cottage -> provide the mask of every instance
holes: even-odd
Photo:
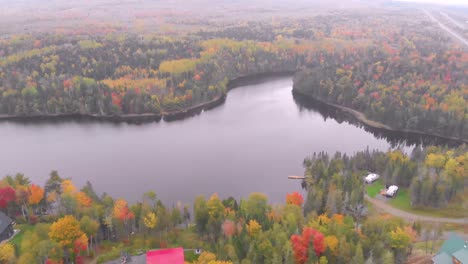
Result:
[[[467,241],[465,241],[459,236],[452,232],[449,237],[443,244],[441,248],[437,254],[432,258],[433,264],[468,264],[468,254]]]
[[[2,241],[10,238],[14,233],[13,226],[14,222],[13,219],[12,219],[2,212],[0,212],[0,241]]]

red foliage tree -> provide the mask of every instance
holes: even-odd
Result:
[[[16,193],[14,189],[11,187],[3,187],[5,188],[0,188],[0,208],[4,209],[5,208],[9,205],[10,202],[15,201],[16,197]]]
[[[287,194],[286,197],[286,203],[288,204],[292,204],[300,206],[303,204],[304,200],[301,194],[297,192],[292,192],[294,193]]]
[[[111,98],[112,96],[112,103],[117,106],[121,109],[122,108],[122,104],[121,103],[122,99],[120,95],[116,93],[112,93]]]
[[[324,235],[320,232],[314,229],[305,227],[303,230],[302,235],[291,235],[291,241],[293,248],[294,258],[297,264],[302,264],[306,263],[309,257],[308,254],[309,247],[311,246],[311,242],[316,255],[316,256],[320,256],[325,250]]]
[[[230,237],[234,235],[236,231],[236,225],[233,221],[229,220],[225,220],[223,224],[222,223],[222,228],[223,232],[226,237]]]

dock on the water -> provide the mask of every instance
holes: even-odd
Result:
[[[301,180],[306,178],[303,176],[288,176],[288,179],[294,179]]]

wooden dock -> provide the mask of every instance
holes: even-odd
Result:
[[[306,178],[303,176],[288,176],[288,179],[302,180]]]

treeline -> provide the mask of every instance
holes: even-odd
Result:
[[[468,80],[465,70],[468,66],[468,53],[462,49],[456,48],[440,41],[440,36],[433,34],[425,23],[421,23],[417,28],[386,35],[382,41],[366,49],[361,49],[351,53],[345,53],[338,56],[325,56],[320,62],[309,64],[307,68],[295,76],[294,90],[323,101],[346,106],[364,113],[367,118],[386,124],[393,128],[419,131],[466,139],[468,138],[468,106],[466,93]]]
[[[410,193],[410,205],[416,207],[443,208],[449,205],[458,204],[458,208],[462,208],[468,194],[468,152],[465,145],[456,148],[436,147],[432,146],[425,148],[415,147],[410,154],[406,154],[400,150],[395,150],[386,152],[365,150],[350,157],[337,153],[332,157],[324,153],[316,154],[304,162],[306,179],[303,185],[308,191],[308,195],[305,206],[305,211],[312,210],[322,213],[345,213],[355,216],[355,220],[359,216],[358,212],[364,212],[363,203],[364,187],[362,183],[364,176],[371,172],[382,176],[382,183],[387,186],[396,185],[403,190],[408,189]]]
[[[309,194],[304,208],[302,195],[296,191],[287,195],[285,204],[272,205],[264,194],[253,193],[245,199],[237,200],[231,197],[224,199],[215,194],[208,199],[200,195],[194,201],[192,210],[180,204],[167,208],[152,191],[145,193],[140,200],[130,206],[124,199],[116,199],[106,194],[98,195],[89,182],[79,190],[70,179],[62,178],[54,170],[43,187],[32,183],[23,175],[8,176],[0,181],[0,209],[15,220],[22,230],[21,239],[15,239],[0,246],[0,262],[5,263],[80,263],[98,256],[98,263],[118,258],[122,250],[131,254],[150,249],[170,247],[201,248],[204,252],[199,256],[186,252],[186,261],[193,263],[245,263],[363,263],[367,260],[376,263],[403,263],[411,249],[411,244],[416,238],[418,229],[404,223],[401,219],[384,216],[362,216],[357,219],[353,211],[348,209],[362,203],[362,189],[357,192],[350,190],[359,187],[358,178],[340,180],[338,175],[346,169],[338,156],[326,163],[322,154],[315,167],[323,166],[335,171],[336,184],[341,181],[344,186],[337,185],[336,192],[343,190],[344,198],[350,194],[359,198],[343,205],[343,211],[340,207],[310,208],[310,200],[313,195]],[[357,186],[345,187],[350,184]]]
[[[42,41],[28,38],[17,40],[21,43],[26,42],[35,42],[30,49],[22,50],[25,44],[15,46],[16,40],[10,40],[14,44],[7,43],[3,48],[8,51],[0,62],[1,73],[0,78],[0,113],[12,115],[35,115],[68,114],[72,113],[104,115],[153,113],[158,114],[186,109],[192,106],[208,102],[225,94],[227,81],[240,76],[268,72],[294,71],[297,64],[295,56],[285,48],[280,48],[274,43],[266,44],[250,41],[239,42],[226,39],[218,39],[203,41],[192,38],[172,40],[158,37],[145,39],[132,36],[119,36],[111,38],[82,39],[70,36],[65,40],[61,39],[54,45],[43,47]]]
[[[452,130],[454,136],[465,135],[462,85],[465,77],[460,70],[466,63],[466,54],[446,49],[429,29],[418,30],[418,21],[409,20],[407,14],[379,13],[370,15],[350,14],[345,12],[340,16],[322,16],[300,19],[282,19],[270,22],[264,21],[241,23],[221,30],[201,31],[172,38],[161,35],[114,34],[102,35],[20,35],[0,40],[0,115],[48,115],[71,114],[113,115],[132,114],[163,114],[180,111],[212,101],[225,95],[227,81],[240,76],[271,72],[295,71],[306,66],[319,69],[317,75],[324,79],[322,85],[328,99],[347,105],[351,103],[360,110],[370,108],[369,117],[403,123],[395,126],[436,132]],[[303,86],[296,82],[297,87],[315,87],[321,82],[306,79]],[[408,94],[395,98],[398,89],[408,90]],[[385,80],[385,88],[378,85]],[[400,78],[402,72],[408,71],[406,75]],[[425,92],[428,86],[432,87],[429,92]],[[428,61],[438,66],[429,66]],[[385,50],[375,48],[381,45]],[[432,126],[435,121],[440,126]]]

